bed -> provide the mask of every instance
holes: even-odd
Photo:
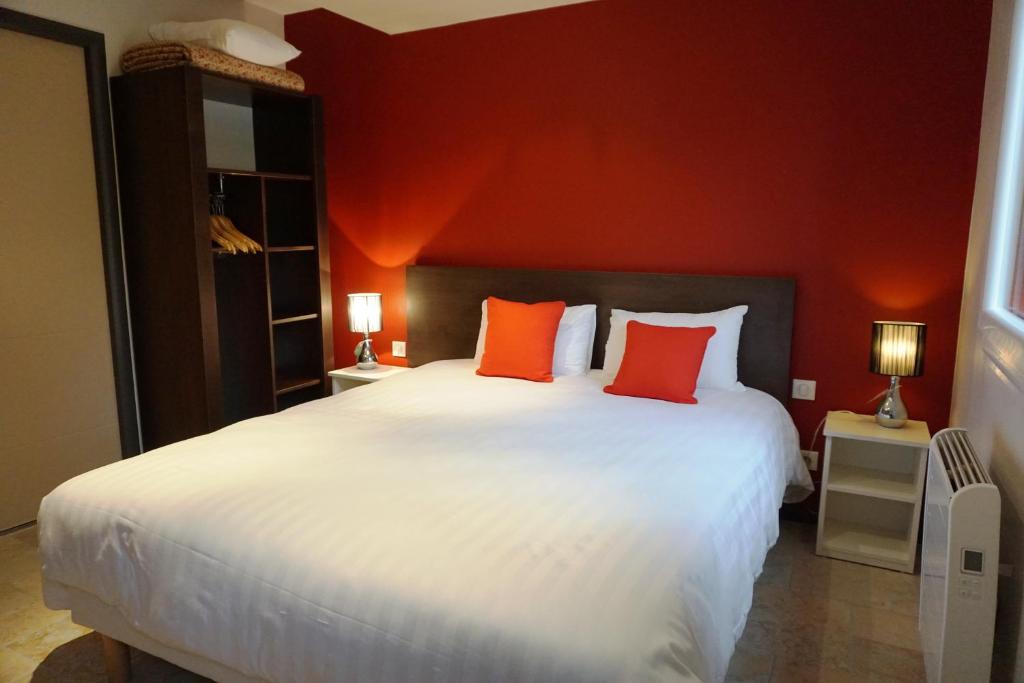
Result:
[[[551,385],[476,376],[472,360],[420,358],[421,367],[388,380],[238,424],[87,473],[62,485],[44,500],[39,517],[45,603],[108,636],[220,681],[417,681],[721,681],[750,606],[753,584],[778,533],[778,509],[786,493],[810,487],[792,422],[779,400],[753,386],[742,392],[698,390],[696,407],[604,394],[602,374],[557,378]],[[409,269],[410,350],[437,355],[466,335],[456,318],[484,270]],[[491,271],[491,288],[542,287],[544,280]]]

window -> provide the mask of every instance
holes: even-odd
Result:
[[[982,136],[987,143],[979,157],[979,170],[984,163],[985,173],[978,173],[979,188],[984,192],[975,198],[984,202],[975,206],[990,211],[977,213],[974,217],[987,216],[988,220],[978,224],[975,245],[987,244],[987,248],[973,253],[970,271],[983,277],[979,300],[967,302],[972,312],[979,303],[978,331],[986,340],[1000,339],[990,357],[998,355],[1002,363],[1012,356],[1024,392],[1024,219],[1024,72],[1024,18],[1023,3],[1007,3],[1000,20],[993,23],[1004,29],[1002,33],[993,32],[993,41],[1000,40],[999,49],[990,53],[992,72],[1000,77],[986,83],[987,103],[1002,100],[1002,107],[985,107]]]

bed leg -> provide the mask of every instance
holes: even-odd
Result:
[[[106,672],[109,683],[129,683],[131,679],[131,672],[130,649],[128,645],[105,635],[101,634]]]

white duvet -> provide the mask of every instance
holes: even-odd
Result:
[[[778,532],[777,512],[788,484],[810,487],[790,417],[779,403],[764,393],[699,391],[695,407],[603,394],[599,376],[558,378],[551,384],[475,376],[473,361],[445,361],[271,416],[261,417],[84,474],[62,485],[43,501],[39,519],[46,602],[53,609],[69,608],[66,586],[85,591],[117,609],[130,624],[159,643],[215,661],[251,677],[277,682],[338,682],[721,681],[750,606],[753,583]]]

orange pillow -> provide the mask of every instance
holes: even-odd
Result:
[[[530,304],[507,301],[494,297],[487,297],[488,328],[486,333],[484,352],[477,375],[519,378],[541,382],[553,382],[552,369],[555,341],[559,323],[566,307],[565,302],[549,302]]]
[[[715,327],[701,327],[697,328],[656,326],[629,320],[626,329],[626,344],[622,363],[612,384],[604,388],[605,393],[664,400],[678,403],[697,404],[694,393],[708,341],[717,332]]]

